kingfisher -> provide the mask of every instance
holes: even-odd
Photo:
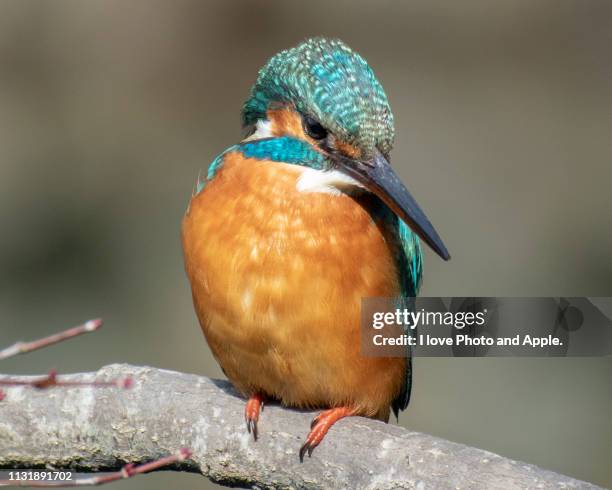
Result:
[[[412,369],[410,357],[367,357],[360,355],[360,317],[362,297],[415,297],[422,279],[421,239],[446,261],[450,258],[444,243],[389,163],[394,137],[394,121],[385,91],[367,62],[339,39],[313,38],[273,56],[260,71],[241,112],[245,138],[213,159],[204,178],[199,176],[182,223],[182,242],[186,269],[199,322],[213,354],[233,386],[247,400],[244,414],[248,431],[258,438],[257,424],[265,402],[276,401],[287,407],[320,410],[299,452],[300,461],[310,455],[336,421],[349,416],[363,416],[388,422],[389,416],[407,408],[410,397]]]

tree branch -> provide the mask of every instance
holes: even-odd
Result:
[[[75,387],[79,386],[108,387],[114,387],[128,389],[132,387],[133,383],[132,379],[128,377],[110,380],[101,380],[95,379],[91,381],[70,378],[64,379],[67,377],[58,378],[57,371],[53,369],[46,375],[39,377],[22,377],[0,376],[0,386],[29,386],[38,389],[47,389],[53,387]],[[4,392],[0,392],[0,402],[4,399]]]
[[[259,420],[260,438],[255,443],[244,427],[244,403],[227,382],[147,367],[110,365],[97,372],[63,376],[68,381],[87,382],[125,378],[134,379],[131,390],[101,390],[91,386],[36,390],[28,386],[5,387],[5,399],[0,404],[0,469],[53,468],[88,472],[120,470],[125,464],[155,460],[177,452],[184,446],[192,449],[191,459],[173,464],[171,469],[201,473],[216,482],[233,486],[275,488],[505,488],[599,488],[593,485],[488,452],[368,419],[352,418],[338,422],[310,459],[299,464],[298,451],[314,414],[268,405]]]
[[[78,326],[70,328],[47,337],[30,342],[18,342],[11,346],[4,349],[0,350],[0,361],[17,355],[24,354],[59,343],[86,333],[90,333],[99,329],[102,325],[102,319],[92,319]]]
[[[125,479],[156,470],[164,468],[173,464],[181,462],[191,457],[191,453],[189,449],[183,448],[178,453],[164,457],[158,459],[150,462],[137,465],[130,463],[125,465],[117,472],[85,478],[80,478],[64,481],[19,480],[0,480],[0,487],[5,486],[16,486],[42,488],[59,488],[89,486],[98,486],[108,484],[121,479]]]

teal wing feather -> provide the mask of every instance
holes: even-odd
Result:
[[[411,301],[408,299],[416,297],[420,288],[422,277],[422,253],[418,236],[400,219],[396,217],[396,231],[400,244],[397,259],[398,269],[400,276],[400,281],[402,297],[402,307],[410,307]],[[411,350],[408,345],[407,357],[402,388],[396,399],[393,400],[392,405],[393,411],[397,419],[400,411],[406,409],[410,400],[412,384],[412,361]],[[409,334],[416,333],[412,329]]]
[[[235,151],[239,148],[238,144],[230,147],[216,157],[210,165],[209,165],[205,179],[198,175],[198,177],[193,195],[197,195],[203,190],[207,183],[211,181],[215,176],[218,171],[221,167],[223,163],[225,155],[233,151]]]
[[[422,253],[419,238],[401,219],[397,218],[397,233],[400,241],[401,247],[400,253],[398,259],[402,296],[407,297],[413,297],[417,296],[421,284],[422,276]]]

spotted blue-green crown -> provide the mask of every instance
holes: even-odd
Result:
[[[248,99],[243,108],[243,125],[248,126],[253,124],[259,119],[265,119],[267,110],[271,102],[286,102],[294,104],[297,110],[318,120],[327,130],[343,141],[360,147],[366,156],[371,155],[375,147],[388,157],[392,148],[394,133],[393,116],[384,89],[365,60],[341,41],[313,37],[294,48],[278,53],[261,69]]]

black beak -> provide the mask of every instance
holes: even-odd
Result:
[[[354,178],[368,190],[377,196],[444,260],[449,260],[450,256],[444,244],[435,229],[410,193],[401,181],[387,160],[379,151],[375,150],[374,157],[368,161],[355,160],[334,155],[334,159],[339,165],[339,170]]]

